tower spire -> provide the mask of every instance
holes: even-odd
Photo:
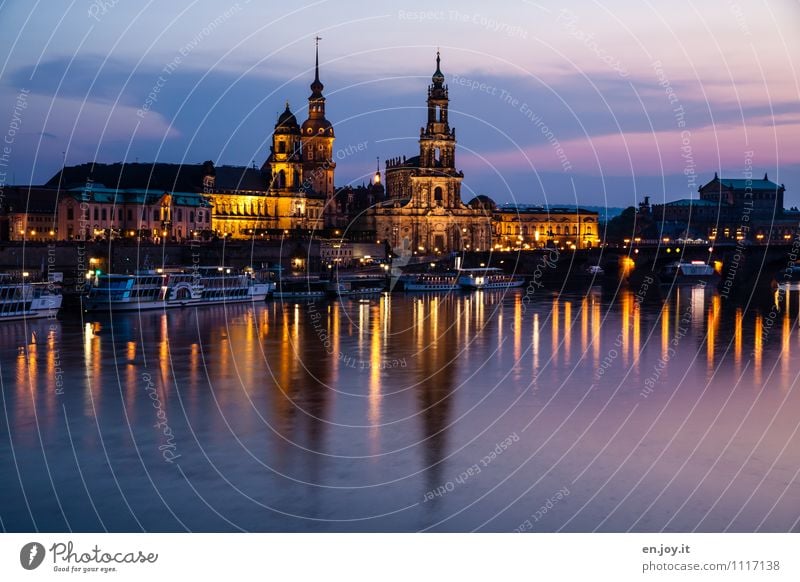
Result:
[[[324,86],[321,82],[319,76],[319,42],[322,38],[316,35],[315,40],[315,76],[314,80],[311,85],[312,93],[312,97],[321,97]]]
[[[437,48],[436,59],[436,69],[432,77],[432,81],[434,85],[438,87],[442,85],[445,79],[445,78],[440,68],[440,53]]]

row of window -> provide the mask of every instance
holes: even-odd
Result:
[[[111,220],[114,220],[113,213],[113,209],[94,207],[92,213],[93,221],[107,221],[111,215]],[[171,212],[168,207],[157,208],[152,210],[152,217],[153,221],[169,221]],[[198,210],[196,215],[198,223],[203,223],[210,219],[210,215],[202,210]],[[68,207],[66,213],[67,220],[71,221],[75,219],[75,207]],[[183,210],[179,208],[175,212],[177,222],[182,222],[184,217]],[[133,209],[127,208],[127,221],[131,222],[134,220]],[[117,220],[122,221],[124,220],[123,208],[117,208]],[[195,211],[188,211],[188,219],[190,223],[195,223]],[[143,210],[141,220],[147,220],[147,211]]]
[[[562,234],[566,235],[570,235],[570,226],[564,226],[563,231],[561,226],[556,226],[554,231],[551,226],[547,231],[544,225],[540,225],[538,228],[539,235],[545,235],[549,232],[558,235]],[[516,226],[512,227],[510,224],[506,224],[505,234],[509,235],[514,234],[518,235],[522,234],[525,235],[529,234],[529,230],[527,226]],[[577,226],[572,226],[571,230],[572,230],[571,234],[576,236],[579,234]],[[585,234],[590,235],[592,234],[592,226],[585,226]],[[537,227],[532,225],[530,228],[530,234],[535,234]],[[502,226],[498,225],[496,234],[502,234]]]
[[[322,252],[323,257],[334,256],[340,257],[341,256],[352,256],[352,250],[348,249],[330,249]]]

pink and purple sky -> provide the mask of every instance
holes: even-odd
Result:
[[[774,1],[632,2],[611,1],[533,2],[514,0],[497,5],[480,2],[345,2],[329,0],[291,3],[207,1],[166,3],[89,0],[69,2],[6,1],[0,5],[0,104],[0,132],[14,126],[5,178],[8,183],[41,183],[64,163],[146,161],[261,165],[267,155],[271,130],[287,99],[302,121],[313,73],[314,37],[320,35],[320,61],[329,118],[336,126],[337,186],[370,178],[378,158],[416,154],[419,128],[424,122],[426,92],[438,47],[451,96],[450,120],[459,141],[457,164],[465,173],[463,199],[485,193],[502,202],[628,206],[649,194],[655,201],[689,197],[716,172],[728,177],[744,177],[747,170],[786,185],[786,206],[800,205],[800,4],[795,0]]]

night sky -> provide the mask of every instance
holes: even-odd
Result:
[[[335,124],[336,186],[363,182],[375,172],[376,158],[416,155],[419,129],[425,120],[425,99],[438,47],[451,96],[450,119],[458,140],[457,166],[465,172],[462,199],[485,193],[500,202],[628,206],[648,195],[656,201],[689,197],[718,170],[725,177],[743,178],[750,158],[755,176],[786,184],[786,206],[800,205],[800,78],[798,74],[800,3],[793,1],[615,2],[463,2],[446,4],[421,2],[148,2],[99,0],[64,2],[5,1],[0,7],[0,130],[6,138],[6,183],[43,183],[65,163],[139,161],[262,165],[267,155],[272,128],[287,99],[302,123],[313,76],[315,36],[320,35],[320,66],[329,119]]]

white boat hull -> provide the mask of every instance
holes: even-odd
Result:
[[[0,301],[0,321],[15,321],[27,319],[55,318],[59,312],[63,299],[61,293],[42,293],[38,290],[34,292],[34,286],[27,284],[18,285],[19,292],[17,296]],[[27,305],[27,309],[20,308]],[[8,289],[8,285],[3,288]],[[33,284],[37,286],[42,284]]]
[[[409,283],[404,284],[404,291],[415,292],[438,291],[451,291],[459,289],[459,286],[454,284],[433,285]]]
[[[503,289],[517,288],[524,285],[524,280],[522,279],[507,281],[483,283],[478,283],[473,280],[464,280],[460,281],[461,288],[472,290]]]

